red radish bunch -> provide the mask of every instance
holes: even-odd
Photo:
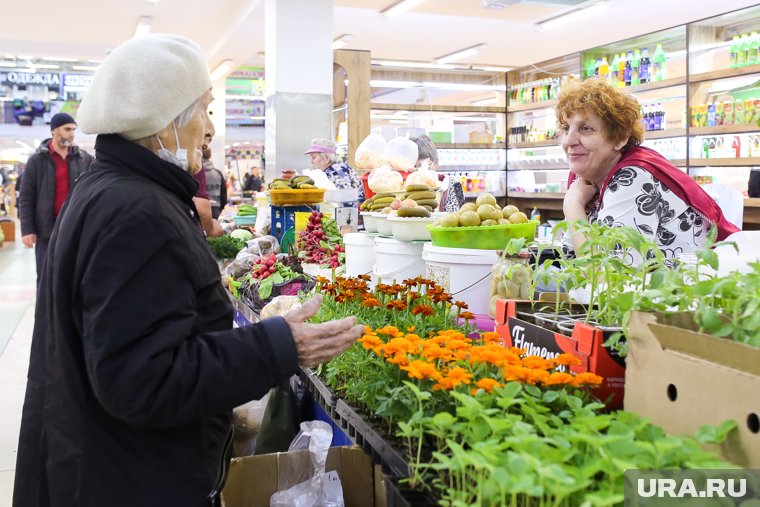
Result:
[[[329,267],[335,269],[341,266],[341,260],[338,255],[345,252],[345,247],[341,245],[336,245],[334,249],[330,253],[330,255],[327,263]]]
[[[275,253],[270,253],[269,255],[260,257],[256,260],[254,265],[251,270],[253,278],[261,280],[266,279],[277,271],[277,259]]]
[[[299,233],[298,246],[302,253],[304,262],[311,263],[322,264],[328,256],[328,250],[321,245],[326,240],[327,236],[323,228],[322,223],[323,214],[317,211],[313,211],[309,217],[306,229]]]

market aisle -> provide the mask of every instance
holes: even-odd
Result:
[[[0,467],[0,507],[9,507],[11,502],[19,428],[26,381],[34,316],[35,284],[36,276],[34,250],[25,248],[19,240],[12,243],[6,242],[0,250],[0,387]]]

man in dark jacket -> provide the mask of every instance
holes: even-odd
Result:
[[[226,179],[220,170],[216,168],[211,160],[211,149],[207,146],[203,146],[203,156],[202,165],[206,180],[206,188],[211,204],[212,216],[215,220],[219,217],[221,209],[225,207],[227,203]]]
[[[191,174],[200,170],[200,147],[214,132],[207,110],[211,99],[211,82],[203,52],[188,39],[170,35],[148,35],[130,40],[112,51],[99,68],[77,114],[82,130],[96,135],[97,162],[78,181],[56,223],[38,293],[27,387],[18,450],[13,503],[14,507],[115,507],[218,506],[229,460],[232,408],[262,395],[295,372],[298,365],[316,365],[342,352],[360,337],[363,328],[352,318],[318,324],[305,323],[320,307],[319,295],[288,315],[232,330],[232,308],[215,261],[202,233],[192,198],[198,187]]]
[[[65,113],[58,113],[51,118],[50,126],[52,137],[41,143],[37,151],[29,157],[24,175],[23,188],[19,197],[19,213],[21,225],[22,242],[29,248],[35,247],[38,280],[42,272],[49,240],[57,217],[65,200],[78,177],[93,163],[93,157],[83,150],[79,150],[74,144],[74,136],[77,125],[72,117]]]

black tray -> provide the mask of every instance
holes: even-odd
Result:
[[[316,403],[332,418],[337,420],[335,412],[336,404],[339,398],[332,391],[310,368],[300,367],[298,374],[299,378]]]
[[[372,456],[373,461],[382,465],[383,471],[394,477],[408,477],[410,473],[408,464],[401,453],[395,449],[378,433],[351,407],[342,400],[338,398],[335,409],[339,425],[347,434],[350,439],[357,445],[361,446],[366,452]]]
[[[390,477],[386,476],[384,481],[386,489],[387,507],[431,507],[439,505],[427,492],[423,492],[418,490],[412,489],[406,484],[400,483],[398,478]]]

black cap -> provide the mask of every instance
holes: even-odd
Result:
[[[57,113],[52,117],[50,121],[50,125],[51,131],[63,125],[70,124],[76,124],[74,118],[70,115],[66,113]]]

